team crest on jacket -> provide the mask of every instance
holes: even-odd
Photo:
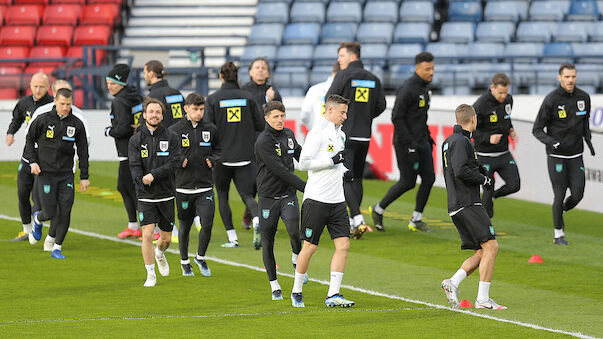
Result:
[[[294,147],[294,143],[292,138],[288,138],[288,147],[291,149],[295,148]]]
[[[73,137],[75,134],[75,129],[76,131],[75,127],[69,126],[68,125],[66,132],[68,137]]]
[[[211,136],[210,131],[202,131],[202,138],[204,142],[209,142]]]
[[[583,100],[579,100],[581,101],[577,101],[577,107],[579,111],[583,111],[585,108],[585,101]]]
[[[166,152],[167,151],[169,146],[169,142],[167,141],[160,141],[159,147],[162,152]]]
[[[505,110],[506,114],[511,114],[511,110],[512,110],[511,104],[506,104],[505,106]]]

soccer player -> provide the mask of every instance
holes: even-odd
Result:
[[[322,117],[324,116],[325,110],[325,102],[326,94],[332,83],[334,78],[340,69],[339,62],[336,61],[333,66],[333,71],[326,81],[316,84],[308,89],[301,108],[301,122],[310,130],[319,122],[323,121]]]
[[[344,298],[339,292],[346,264],[350,241],[349,223],[343,188],[343,175],[347,170],[343,164],[344,160],[344,149],[346,134],[340,129],[347,117],[349,100],[338,95],[334,94],[327,97],[326,102],[325,122],[318,125],[308,133],[300,157],[300,170],[308,170],[308,180],[305,188],[301,212],[301,225],[300,230],[303,246],[298,258],[291,298],[293,307],[305,307],[302,292],[303,285],[311,258],[317,249],[325,224],[335,245],[335,250],[331,263],[331,277],[325,304],[329,307],[352,307],[355,303]]]
[[[253,197],[253,188],[255,184],[255,166],[251,163],[254,159],[253,150],[256,132],[263,131],[265,123],[259,107],[251,94],[243,90],[239,89],[238,82],[237,66],[231,62],[226,62],[221,68],[219,76],[222,82],[222,87],[207,98],[204,118],[217,126],[222,153],[221,158],[214,168],[214,179],[219,201],[219,209],[228,237],[228,242],[221,247],[239,247],[238,238],[232,222],[232,213],[228,201],[231,180],[235,181],[235,185],[245,204],[252,214],[253,218],[254,237],[253,245],[258,251],[261,243],[259,231],[259,219],[257,215],[257,203]]]
[[[338,62],[341,69],[335,77],[326,95],[337,94],[350,100],[349,111],[349,118],[344,122],[342,130],[346,135],[345,156],[346,160],[345,165],[349,170],[344,178],[344,189],[347,206],[350,210],[350,225],[354,230],[354,237],[359,239],[368,228],[360,211],[363,194],[363,188],[362,183],[365,165],[372,132],[371,128],[373,119],[380,115],[386,109],[386,101],[380,81],[375,75],[365,69],[360,58],[361,45],[356,42],[341,42],[338,51]]]
[[[128,217],[128,227],[117,235],[121,238],[134,237],[140,237],[142,234],[136,218],[137,202],[134,185],[128,163],[128,142],[133,135],[140,124],[140,117],[142,113],[142,99],[136,87],[127,84],[130,68],[124,64],[116,64],[106,77],[106,82],[109,93],[115,97],[111,104],[110,119],[111,117],[111,126],[105,128],[105,136],[114,138],[119,162],[117,182],[117,189],[121,195]]]
[[[188,254],[189,235],[194,218],[200,215],[202,228],[199,234],[198,250],[194,261],[198,266],[202,275],[208,277],[212,275],[205,260],[205,256],[211,237],[211,232],[213,225],[215,209],[213,186],[212,169],[220,156],[220,151],[217,128],[213,124],[202,120],[204,114],[205,98],[197,93],[192,93],[187,96],[184,107],[186,114],[185,118],[180,120],[168,129],[180,139],[181,165],[176,170],[176,199],[179,223],[181,228],[179,235],[179,245],[183,276],[194,276]]]
[[[589,126],[589,120],[591,105],[590,96],[582,90],[576,87],[576,66],[568,62],[560,65],[558,78],[560,86],[545,97],[534,123],[532,133],[541,142],[546,145],[546,150],[549,175],[553,189],[554,197],[552,209],[554,228],[554,244],[561,245],[569,245],[564,233],[565,226],[563,214],[572,209],[580,202],[583,197],[585,185],[585,174],[582,154],[584,150],[585,141],[593,157],[595,152],[591,142],[591,134]],[[570,197],[565,198],[568,187],[570,191]]]
[[[32,76],[30,83],[30,87],[32,95],[23,97],[18,101],[13,110],[12,117],[7,133],[6,140],[6,145],[10,147],[14,142],[14,135],[20,129],[24,122],[28,125],[35,110],[39,107],[49,103],[53,103],[53,97],[48,93],[49,87],[49,81],[47,75],[43,73],[37,73]],[[28,235],[32,230],[31,215],[32,217],[32,207],[30,197],[34,188],[34,180],[35,176],[31,173],[30,165],[22,158],[18,168],[17,183],[18,191],[19,211],[21,218],[23,227],[21,232],[14,238],[10,241],[24,241],[28,239]],[[39,209],[37,199],[34,193],[34,210]]]
[[[454,307],[459,307],[458,292],[459,284],[469,275],[479,267],[479,285],[475,308],[484,308],[498,310],[507,308],[497,304],[489,296],[489,290],[493,274],[498,248],[494,229],[480,199],[480,185],[487,189],[491,188],[492,180],[480,167],[471,138],[472,133],[476,128],[477,120],[475,111],[471,105],[462,104],[456,108],[455,112],[457,124],[453,127],[453,134],[444,141],[442,148],[442,162],[444,166],[444,175],[447,192],[448,210],[462,241],[461,249],[475,250],[475,254],[465,260],[457,272],[449,279],[443,280],[441,284],[449,303]]]
[[[489,89],[477,99],[473,106],[476,112],[478,124],[474,134],[475,146],[480,164],[484,167],[494,184],[494,172],[498,173],[505,183],[498,190],[490,189],[483,191],[482,201],[490,218],[494,216],[493,205],[493,200],[519,191],[520,187],[520,181],[519,172],[515,161],[509,150],[509,137],[513,140],[518,140],[512,124],[511,117],[513,98],[508,92],[510,85],[510,80],[504,73],[496,73],[493,78]]]
[[[147,273],[147,277],[144,286],[151,287],[156,285],[155,267],[153,257],[157,262],[159,272],[163,276],[169,276],[169,266],[164,253],[170,245],[172,236],[171,232],[174,224],[174,205],[175,183],[174,175],[175,171],[180,165],[180,149],[178,145],[180,141],[176,135],[163,127],[161,123],[165,112],[163,105],[159,100],[147,97],[143,104],[143,112],[144,124],[130,140],[128,150],[129,164],[136,190],[140,223],[142,227],[142,254]],[[157,246],[153,252],[153,234],[156,223],[159,228],[160,237],[157,242]]]
[[[66,258],[62,253],[62,244],[69,228],[71,211],[74,199],[74,156],[76,147],[79,161],[81,191],[85,191],[89,185],[88,174],[88,146],[86,133],[84,125],[80,119],[71,114],[72,91],[66,88],[56,91],[55,106],[50,112],[41,115],[34,120],[27,134],[24,155],[30,165],[32,174],[38,176],[36,183],[38,187],[41,210],[33,213],[33,229],[29,236],[31,244],[41,240],[43,222],[52,219],[58,213],[55,225],[56,237],[51,253],[51,258],[62,259]]]
[[[268,276],[272,292],[272,300],[283,300],[281,288],[277,280],[276,271],[276,264],[273,248],[279,217],[282,219],[289,234],[292,251],[292,263],[295,269],[301,246],[299,231],[299,210],[296,190],[303,191],[306,183],[294,174],[294,166],[293,159],[299,160],[302,147],[297,143],[293,131],[284,127],[285,117],[285,107],[281,102],[271,101],[264,106],[264,117],[267,124],[263,132],[259,135],[255,144],[255,152],[258,168],[257,178],[258,188],[258,208],[261,213],[260,226],[263,260]]]
[[[408,226],[411,231],[418,231],[427,232],[432,230],[422,220],[422,215],[432,187],[435,181],[435,172],[433,162],[432,150],[435,143],[431,136],[427,123],[430,103],[430,92],[428,85],[433,80],[434,70],[434,56],[428,52],[421,52],[415,56],[415,74],[404,82],[397,90],[395,103],[392,113],[392,120],[394,127],[394,135],[393,142],[400,175],[399,181],[390,188],[380,202],[370,208],[371,214],[375,227],[381,231],[385,230],[383,222],[383,212],[390,204],[406,192],[414,188],[416,184],[417,176],[421,176],[421,183],[417,192],[415,208]]]

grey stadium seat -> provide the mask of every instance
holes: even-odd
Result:
[[[290,14],[290,18],[291,22],[312,22],[323,23],[325,20],[325,5],[320,2],[302,2],[296,1],[291,8]]]
[[[440,33],[440,39],[442,42],[461,43],[468,43],[474,41],[475,29],[475,24],[471,22],[445,22],[442,26]]]
[[[515,31],[515,26],[513,22],[480,22],[477,27],[476,32],[476,39],[481,42],[501,42],[508,43],[514,35]]]
[[[396,23],[398,20],[398,3],[391,1],[376,1],[372,2],[368,2],[364,9],[364,21],[369,22],[385,22]]]
[[[404,1],[401,6],[399,13],[400,21],[409,22],[424,22],[433,23],[434,19],[434,6],[432,2],[426,1]]]
[[[395,43],[425,43],[429,42],[430,38],[431,28],[431,24],[427,23],[403,22],[396,25],[393,41]]]
[[[281,43],[283,32],[283,24],[257,24],[252,26],[251,31],[248,37],[247,44],[270,44],[277,45]]]
[[[332,22],[360,22],[362,18],[362,9],[360,3],[356,2],[332,2],[329,6],[327,10],[327,21]]]
[[[389,23],[361,23],[358,29],[357,37],[357,41],[362,44],[371,43],[381,43],[390,44],[392,40],[393,32],[393,24]]]

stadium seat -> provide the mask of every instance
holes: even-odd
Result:
[[[325,5],[320,2],[302,2],[296,1],[291,8],[290,16],[291,22],[312,22],[323,23],[325,20]]]
[[[318,83],[323,82],[331,75],[332,71],[332,66],[316,66],[312,68],[310,75],[310,86],[312,86]]]
[[[320,39],[322,43],[339,43],[343,41],[352,41],[356,40],[357,23],[327,23],[322,26]]]
[[[508,43],[514,35],[515,31],[515,24],[512,22],[480,22],[477,27],[476,32],[476,39],[481,42],[499,42]]]
[[[431,24],[426,23],[403,22],[396,25],[393,41],[395,43],[425,43],[429,42],[430,38],[431,28]]]
[[[7,12],[6,21],[7,25],[32,25],[36,26],[40,24],[43,12],[43,6],[39,5],[13,5],[8,8]]]
[[[516,23],[521,18],[521,14],[520,1],[494,1],[490,2],[487,2],[485,9],[485,21],[511,21]]]
[[[588,30],[585,24],[591,24],[584,22],[563,22],[557,26],[557,31],[553,36],[555,41],[560,42],[586,42],[588,39]]]
[[[14,4],[18,5],[27,4],[48,5],[47,4],[49,3],[49,0],[14,0]]]
[[[576,64],[576,68],[578,76],[578,87],[592,94],[597,93],[596,89],[601,83],[603,76],[603,65],[599,64]]]
[[[399,13],[400,21],[420,22],[424,22],[433,23],[434,19],[434,4],[428,1],[404,1],[401,6]]]
[[[78,4],[82,6],[86,5],[86,0],[52,0],[51,3],[54,4]]]
[[[470,95],[470,88],[474,85],[473,76],[471,72],[471,65],[467,64],[443,64],[437,66],[437,70],[434,74],[432,85],[439,86],[442,88],[442,94],[450,96],[453,95]]]
[[[576,63],[587,64],[603,64],[603,58],[600,56],[603,55],[603,43],[598,42],[596,43],[583,43],[573,44],[573,50],[578,51]],[[603,77],[603,73],[601,73],[602,78]]]
[[[313,50],[313,45],[284,45],[279,47],[278,48],[276,57],[276,61],[279,67],[288,66],[301,66],[309,68],[311,61]]]
[[[437,60],[438,64],[443,63],[451,63],[456,61],[457,56],[464,55],[464,53],[457,53],[457,48],[457,44],[444,42],[434,42],[426,45],[425,50],[431,53],[435,56],[437,56]],[[460,49],[458,52],[461,52]]]
[[[58,58],[64,58],[66,55],[66,51],[64,47],[54,46],[36,46],[31,49],[29,57],[33,59]],[[62,65],[65,61],[32,61],[29,66],[32,67],[56,67]]]
[[[405,81],[413,75],[415,68],[413,61],[413,65],[397,64],[390,66],[390,76],[388,81],[387,86],[391,87],[396,88],[400,87]],[[414,60],[414,55],[413,58]]]
[[[567,18],[567,20],[572,21],[583,20],[587,21],[591,21],[598,20],[600,14],[599,13],[597,2],[592,0],[575,0],[571,2]]]
[[[320,25],[317,23],[293,23],[287,25],[283,36],[283,44],[317,44],[319,39]]]
[[[475,28],[475,24],[471,22],[445,22],[442,26],[440,33],[440,39],[442,42],[459,43],[468,43],[474,41]]]
[[[392,42],[393,30],[393,23],[361,23],[358,29],[357,37],[357,41],[362,44],[371,43],[382,43],[389,44]]]
[[[71,58],[77,58],[82,59],[84,55],[82,46],[70,46],[67,51],[66,57]],[[107,53],[105,50],[99,49],[95,49],[95,64],[99,66],[102,64]],[[92,60],[91,59],[92,53],[90,47],[88,50],[88,57],[87,62],[90,64]],[[74,64],[77,66],[81,66],[84,62],[78,62]]]
[[[100,24],[112,26],[116,24],[120,23],[120,9],[118,5],[114,4],[89,4],[83,8],[82,12],[81,24],[89,25],[93,25]]]
[[[23,69],[19,67],[14,67],[3,64],[0,67],[0,88],[10,88],[17,89],[21,87],[21,76]]]
[[[362,59],[365,66],[377,66],[382,69],[385,66],[388,49],[388,44],[366,44],[362,46]]]
[[[308,85],[308,72],[306,68],[302,66],[292,66],[288,67],[286,66],[282,67],[280,66],[275,69],[273,73],[272,78],[275,84],[279,88],[303,88],[305,89]]]
[[[423,51],[423,46],[420,44],[401,44],[395,43],[390,45],[387,56],[387,61],[390,66],[398,64],[410,64],[414,65],[414,59],[416,55]]]
[[[472,1],[459,1],[457,2],[451,2],[449,6],[448,13],[448,17],[449,21],[459,21],[464,22],[469,21],[474,22],[478,22],[482,20],[482,8],[480,2]]]
[[[567,61],[571,62],[574,56],[574,52],[571,44],[564,42],[551,42],[544,45],[543,56],[541,60],[544,63],[558,63]]]
[[[36,32],[36,26],[5,26],[1,28],[0,35],[0,44],[4,46],[12,45],[29,46],[33,46]]]
[[[314,49],[312,58],[314,66],[323,66],[328,67],[332,66],[338,57],[338,50],[339,44],[323,44],[321,45],[317,45]]]
[[[5,46],[0,49],[0,60],[5,59],[13,59],[28,58],[30,49],[29,47],[21,46]],[[26,62],[1,62],[0,66],[5,67],[14,68],[18,68],[22,69],[26,67]]]
[[[55,78],[52,74],[52,73],[56,67],[48,66],[37,66],[33,65],[35,66],[29,66],[23,71],[24,75],[22,80],[22,84],[29,84],[33,75],[40,72],[48,75],[51,83],[54,82]],[[31,89],[27,85],[25,95],[31,95]]]
[[[4,25],[5,20],[7,13],[7,6],[3,5],[0,4],[0,26]]]
[[[476,62],[485,62],[489,60],[491,61],[500,58],[504,55],[504,51],[505,47],[503,43],[492,43],[477,42],[471,43],[467,46],[467,54],[464,56],[484,58]],[[474,61],[468,60],[466,62],[472,62]]]
[[[509,75],[511,68],[511,63],[501,63],[483,62],[481,63],[471,63],[471,71],[473,79],[474,86],[484,88],[488,87],[491,83],[492,78],[494,74],[499,73],[504,73]]]
[[[594,42],[603,42],[603,21],[599,21],[594,23],[590,35],[590,40]]]
[[[76,26],[80,18],[81,14],[81,6],[72,4],[58,4],[56,5],[50,5],[45,8],[43,18],[43,24],[47,25],[51,25],[55,24]]]
[[[288,4],[283,2],[267,2],[265,3],[259,3],[257,6],[257,10],[255,16],[255,23],[287,23],[289,14]]]
[[[303,97],[305,92],[305,90],[301,88],[280,88],[279,91],[282,97]]]
[[[556,23],[548,22],[521,22],[517,29],[517,40],[520,42],[543,42],[545,43],[550,41],[552,33],[556,27]],[[554,29],[551,27],[555,27]]]
[[[19,86],[20,87],[15,87],[11,86],[8,88],[0,88],[0,100],[11,100],[18,99],[19,95],[19,92],[17,88],[21,87],[20,86],[20,82],[17,86]],[[0,81],[3,81],[4,76],[1,73],[2,69],[0,67]]]
[[[368,2],[364,9],[364,22],[383,22],[396,23],[398,20],[398,4],[393,1],[376,1],[372,2]]]
[[[356,2],[332,2],[329,6],[327,10],[327,21],[332,22],[360,22],[362,18],[362,9],[360,3]]]
[[[109,26],[101,25],[94,25],[90,26],[78,26],[75,31],[73,37],[73,45],[106,45],[109,43],[111,36],[111,29]]]
[[[508,43],[505,47],[504,56],[507,58],[508,62],[525,63],[532,63],[542,56],[544,47],[544,44],[540,43],[511,42],[513,43]]]
[[[564,1],[533,1],[530,6],[529,15],[530,13],[530,20],[535,21],[563,21],[564,16],[567,12],[569,3],[566,4]]]
[[[40,26],[38,29],[36,39],[38,45],[53,45],[66,47],[70,46],[73,34],[73,26]]]
[[[264,57],[271,61],[276,55],[276,46],[272,45],[246,45],[240,58],[243,65],[247,65],[253,60],[258,57]]]
[[[278,45],[281,43],[283,32],[283,24],[258,24],[252,26],[251,31],[248,37],[247,42],[249,44],[269,44]]]

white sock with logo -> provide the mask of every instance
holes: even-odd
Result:
[[[556,229],[555,227],[554,232],[554,234],[555,238],[559,238],[563,236],[564,236],[564,232],[563,229]]]
[[[134,230],[138,230],[139,228],[139,223],[137,222],[129,222],[128,224],[128,228]]]
[[[155,275],[155,270],[154,272],[155,264],[151,264],[149,265],[145,265],[145,267],[147,271],[147,275]]]
[[[181,262],[181,266],[182,265],[190,264],[190,259],[185,259],[187,260],[183,260],[179,261]]]
[[[45,239],[45,242],[50,242],[54,243],[55,242],[55,238],[50,236],[51,235],[47,235]]]
[[[30,222],[26,224],[23,224],[23,231],[24,233],[28,233],[28,234],[32,232],[32,223]]]
[[[381,207],[379,203],[374,206],[374,211],[379,214],[383,214],[384,210],[385,209]]]
[[[292,289],[292,293],[300,293],[302,292],[304,277],[305,279],[305,274],[295,271],[294,284]]]
[[[276,291],[277,290],[281,290],[281,288],[277,280],[274,280],[270,281],[270,283],[272,292]]]
[[[162,257],[164,255],[165,251],[163,251],[156,247],[155,250],[155,256],[158,257]]]
[[[467,274],[461,267],[450,279],[453,285],[458,288],[461,282],[467,277]]]
[[[197,228],[201,226],[200,218],[199,216],[195,216],[194,219],[194,223]]]
[[[253,217],[252,221],[253,227],[254,229],[259,228],[259,217]]]
[[[412,217],[412,221],[421,221],[422,219],[422,212],[413,211]]]
[[[56,244],[56,242],[53,246],[52,251],[57,250],[62,250],[62,245]]]
[[[354,216],[353,220],[354,224],[355,228],[356,227],[362,224],[365,224],[365,222],[363,218],[362,214],[357,214],[359,215]]]
[[[178,229],[176,225],[174,225],[173,228],[172,232],[172,236],[174,236],[178,237]]]
[[[298,254],[296,254],[292,252],[292,264],[295,266],[297,263],[298,258]]]
[[[238,241],[238,236],[237,238],[236,230],[234,229],[230,230],[227,230],[228,240],[230,242]]]
[[[477,301],[481,302],[485,302],[489,300],[489,294],[490,282],[487,282],[479,281],[477,300]]]
[[[330,278],[329,289],[326,297],[330,297],[334,295],[339,293],[344,273],[343,272],[339,272],[331,271]]]

